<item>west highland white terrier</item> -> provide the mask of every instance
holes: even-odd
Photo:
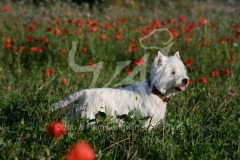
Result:
[[[188,85],[189,80],[186,69],[183,63],[180,59],[179,52],[176,52],[174,56],[165,56],[158,51],[158,56],[154,60],[151,70],[150,78],[138,84],[134,84],[125,88],[98,88],[82,90],[75,93],[69,96],[65,99],[55,103],[52,105],[53,109],[61,108],[66,106],[74,102],[74,108],[78,115],[82,118],[90,120],[94,120],[96,115],[99,111],[104,112],[109,115],[115,117],[118,115],[128,114],[128,112],[132,110],[136,110],[141,116],[146,117],[150,117],[145,125],[153,127],[158,124],[160,120],[165,118],[166,110],[166,104],[170,97],[185,90]]]

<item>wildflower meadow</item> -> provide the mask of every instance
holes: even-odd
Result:
[[[0,159],[32,159],[103,160],[146,160],[169,159],[240,159],[240,98],[239,94],[240,80],[240,12],[239,8],[240,4],[237,0],[229,2],[221,1],[161,1],[130,1],[118,0],[94,5],[90,8],[87,3],[78,4],[62,1],[39,5],[5,0],[0,2]],[[167,106],[166,119],[153,129],[142,127],[146,117],[141,117],[132,111],[127,115],[118,115],[124,122],[123,126],[113,122],[109,116],[101,112],[96,115],[96,123],[90,127],[85,120],[74,117],[67,120],[67,112],[72,106],[52,111],[51,104],[77,91],[90,88],[115,87],[123,87],[149,78],[151,64],[159,49],[165,55],[172,55],[178,51],[182,60],[186,65],[190,79],[188,88],[182,93],[171,98]],[[72,67],[70,59],[75,61]]]

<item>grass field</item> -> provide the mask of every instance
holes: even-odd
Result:
[[[19,5],[0,2],[0,47],[0,159],[64,159],[65,155],[72,145],[81,140],[85,140],[93,147],[98,159],[107,160],[118,159],[144,159],[148,160],[163,159],[240,159],[240,98],[239,93],[240,71],[240,47],[239,9],[238,5],[232,6],[218,4],[214,5],[201,4],[181,6],[175,5],[168,8],[154,6],[148,8],[140,7],[109,7],[102,11],[94,10],[92,14],[84,7],[77,8],[75,5],[59,4],[53,7],[39,7]],[[68,57],[73,41],[77,41],[77,49],[75,60],[79,66],[88,66],[93,68],[99,61],[104,63],[94,87],[103,87],[110,81],[117,67],[117,62],[131,60],[130,64],[125,67],[121,72],[107,87],[112,87],[130,74],[135,69],[141,66],[141,58],[146,54],[150,54],[147,62],[147,79],[149,75],[150,67],[153,57],[157,54],[157,49],[145,49],[140,45],[138,40],[158,28],[168,28],[174,36],[173,44],[169,51],[169,56],[179,51],[182,59],[187,67],[191,83],[186,91],[172,98],[168,104],[166,119],[156,130],[150,130],[140,127],[144,120],[136,114],[134,120],[127,116],[126,128],[119,128],[105,116],[97,115],[98,124],[92,128],[85,128],[85,120],[66,121],[66,114],[69,107],[52,112],[51,104],[78,90],[89,88],[93,79],[93,72],[76,73],[69,67]],[[55,138],[47,133],[47,126],[53,121],[64,121],[67,130],[61,139]],[[164,47],[162,43],[168,41],[169,35],[160,32],[157,37],[144,42],[146,46],[155,46]],[[134,79],[140,82],[139,73]]]

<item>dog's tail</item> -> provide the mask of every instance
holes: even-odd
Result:
[[[80,92],[77,92],[73,94],[72,94],[66,98],[58,102],[56,102],[52,104],[52,110],[54,110],[65,107],[70,104],[76,101],[77,99],[78,101],[78,98],[82,96],[84,92],[82,91],[78,91]]]

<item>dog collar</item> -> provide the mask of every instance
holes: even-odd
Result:
[[[154,85],[152,85],[150,78],[147,82],[149,87],[151,88],[152,93],[156,95],[161,98],[163,102],[167,102],[171,99],[165,95],[158,90]]]

